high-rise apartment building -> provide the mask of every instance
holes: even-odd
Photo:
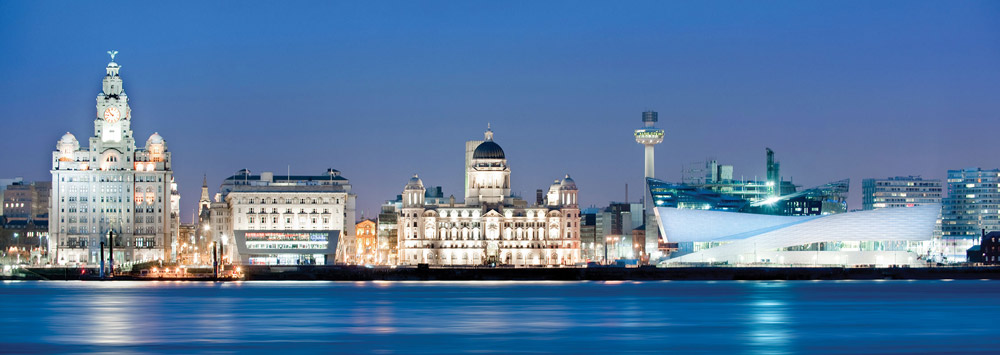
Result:
[[[862,199],[863,210],[870,210],[879,208],[910,207],[921,205],[942,203],[942,184],[940,180],[934,179],[925,180],[918,176],[907,176],[905,177],[893,177],[881,179],[870,178],[863,180],[862,185],[863,192]]]
[[[941,253],[948,262],[965,261],[967,250],[978,243],[983,229],[987,232],[1000,231],[1000,169],[985,170],[980,168],[970,168],[959,170],[948,170],[948,197],[943,199]]]

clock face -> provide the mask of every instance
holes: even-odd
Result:
[[[121,119],[121,114],[120,110],[116,107],[113,106],[106,109],[104,113],[104,118],[106,122],[113,123],[117,122]]]

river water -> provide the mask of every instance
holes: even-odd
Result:
[[[28,281],[0,283],[0,353],[130,352],[141,353],[358,353],[401,354],[482,353],[645,354],[706,352],[791,354],[796,353],[1000,353],[1000,281],[800,281],[778,282],[410,282],[38,282]]]

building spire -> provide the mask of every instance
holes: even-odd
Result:
[[[490,123],[488,123],[487,129],[485,133],[484,132],[485,140],[488,141],[493,141],[493,133],[490,126]]]

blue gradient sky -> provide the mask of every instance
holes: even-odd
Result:
[[[381,201],[394,197],[415,171],[430,185],[443,185],[446,194],[462,195],[464,140],[480,138],[489,121],[510,161],[514,191],[527,195],[569,172],[581,187],[580,203],[600,205],[624,198],[624,184],[630,183],[632,199],[637,199],[642,171],[642,149],[631,137],[645,109],[657,110],[668,136],[657,152],[657,176],[678,181],[682,164],[710,158],[735,165],[736,176],[764,176],[764,147],[773,147],[782,165],[782,175],[806,186],[844,178],[852,179],[851,208],[859,208],[862,178],[907,175],[942,178],[948,168],[1000,166],[995,144],[1000,126],[1000,2],[953,1],[583,2],[579,1],[345,2],[106,3],[0,1],[0,118],[0,176],[48,180],[51,153],[58,138],[68,130],[84,141],[92,132],[96,97],[108,58],[104,51],[116,48],[133,110],[133,130],[140,145],[156,130],[167,140],[181,188],[183,221],[188,221],[197,203],[202,174],[207,174],[213,193],[223,178],[240,169],[311,174],[333,167],[352,180],[362,210],[372,217]]]

